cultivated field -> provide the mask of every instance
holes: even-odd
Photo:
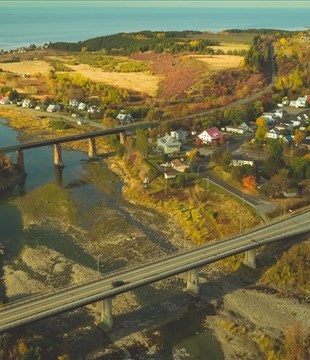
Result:
[[[243,58],[242,56],[224,55],[204,55],[206,56],[197,55],[195,58],[204,62],[207,64],[210,71],[215,71],[239,67],[241,65]]]
[[[52,68],[46,61],[42,60],[35,60],[31,61],[26,61],[7,63],[0,63],[0,67],[2,70],[10,72],[21,75],[25,74],[30,75],[41,73],[41,74],[46,75]]]
[[[145,73],[141,72],[126,73],[114,72],[110,72],[104,71],[98,68],[94,68],[88,65],[84,64],[75,65],[71,65],[65,64],[69,67],[84,77],[88,78],[93,81],[105,83],[109,85],[115,86],[147,94],[151,96],[155,96],[157,92],[160,79],[160,77]]]
[[[226,53],[229,51],[236,51],[247,50],[251,47],[249,45],[243,44],[224,43],[222,43],[220,44],[222,45],[216,46],[210,46],[212,49],[217,50],[221,50],[225,52]]]

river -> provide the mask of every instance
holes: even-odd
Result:
[[[1,242],[5,247],[6,253],[2,260],[3,264],[11,263],[20,256],[21,251],[25,246],[30,247],[43,246],[56,251],[72,261],[90,269],[108,272],[124,266],[138,263],[146,259],[177,251],[179,247],[174,243],[170,243],[170,235],[160,230],[160,224],[164,223],[164,215],[127,203],[122,196],[122,182],[115,174],[111,172],[103,161],[94,162],[94,166],[99,166],[102,172],[100,176],[101,186],[93,179],[86,153],[75,151],[63,150],[63,160],[66,167],[61,171],[54,168],[53,161],[53,150],[51,146],[24,151],[26,176],[25,184],[16,186],[8,192],[0,195],[0,216]],[[139,319],[142,324],[142,329],[146,329],[152,342],[157,343],[159,349],[152,359],[171,359],[220,360],[224,359],[221,349],[211,331],[203,326],[205,316],[204,307],[199,308],[186,303],[185,310],[165,321],[161,320],[155,327],[160,336],[154,336],[152,331],[143,324],[143,318]],[[76,238],[75,234],[56,227],[45,228],[36,224],[25,229],[20,211],[15,204],[15,200],[41,188],[48,183],[55,184],[67,193],[78,210],[79,225],[84,231],[89,242],[93,241],[99,250],[103,242],[106,246],[98,256],[88,250]],[[70,349],[75,358],[86,359],[87,354],[109,343],[107,336],[93,326],[93,322],[90,316],[83,316],[76,327],[89,326],[90,330],[79,339],[80,346]],[[0,122],[0,145],[6,146],[18,143],[18,133],[7,125],[3,118]],[[48,331],[44,335],[59,343],[59,329],[49,327]],[[116,245],[106,243],[109,241],[95,242],[97,237],[106,234],[109,239],[123,239]],[[146,359],[149,357],[142,357],[139,345],[130,352],[133,359]],[[152,292],[145,289],[140,291],[139,298],[148,302],[152,296]],[[41,331],[43,322],[33,325],[34,330]],[[144,245],[150,254],[137,254]],[[112,337],[119,337],[118,330],[114,329]],[[165,288],[168,298],[174,292]],[[112,354],[111,358],[107,357],[102,359],[121,359]],[[124,241],[124,232],[131,242]],[[140,330],[133,327],[128,333]],[[135,318],[134,311],[128,318]],[[15,155],[11,154],[14,163]],[[138,318],[143,313],[137,313]],[[134,243],[137,248],[132,249]],[[121,255],[116,258],[115,253]],[[127,319],[125,314],[122,318]]]

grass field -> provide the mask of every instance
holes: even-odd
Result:
[[[204,62],[207,64],[210,71],[215,71],[227,69],[231,68],[235,68],[239,67],[242,62],[243,58],[243,57],[239,56],[227,55],[204,55],[206,56],[197,55],[195,58]]]
[[[52,69],[51,67],[46,61],[42,60],[34,60],[32,61],[24,61],[8,63],[0,63],[0,67],[2,70],[11,72],[17,74],[22,75],[24,74],[31,75],[40,73],[44,75],[48,74],[48,72]]]
[[[141,72],[125,73],[114,72],[110,72],[104,71],[98,68],[94,68],[88,65],[84,64],[77,65],[66,65],[71,68],[76,72],[80,74],[84,77],[88,78],[93,81],[106,83],[107,84],[118,87],[136,91],[147,94],[151,96],[155,96],[157,92],[160,79],[160,77],[145,73]]]

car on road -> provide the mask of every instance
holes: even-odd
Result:
[[[112,281],[111,285],[114,287],[118,287],[122,286],[126,284],[126,282],[122,280],[115,280],[113,281]]]

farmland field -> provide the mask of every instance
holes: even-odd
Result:
[[[26,74],[31,75],[40,73],[43,75],[47,75],[52,68],[51,67],[46,61],[42,60],[34,60],[32,61],[24,61],[8,63],[0,63],[0,68],[4,71],[6,71],[21,75]]]
[[[204,62],[207,64],[210,71],[218,70],[222,70],[226,69],[235,68],[239,67],[242,62],[243,58],[242,56],[224,55],[204,55],[206,56],[196,55],[195,58]]]

